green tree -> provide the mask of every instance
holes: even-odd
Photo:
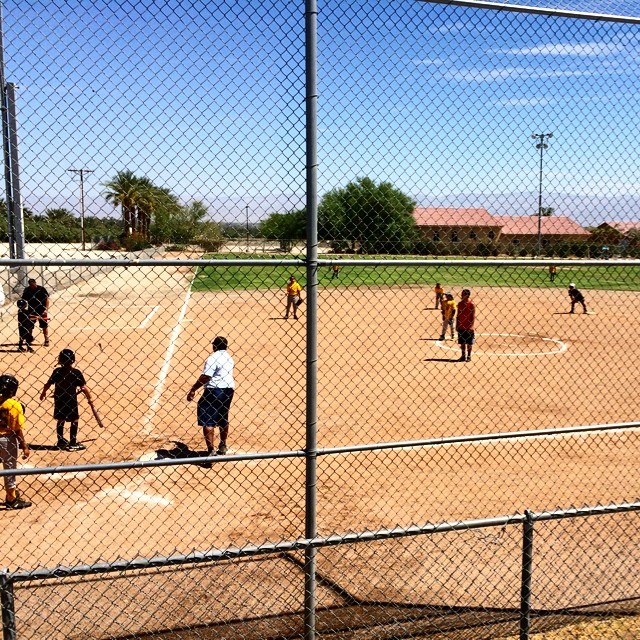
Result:
[[[115,177],[102,185],[107,189],[104,195],[106,200],[115,207],[121,206],[123,221],[123,237],[127,237],[135,233],[141,233],[145,227],[146,219],[152,197],[150,191],[154,187],[147,178],[140,178],[134,175],[132,171],[128,170],[118,172]],[[148,224],[146,228],[148,234]]]
[[[161,243],[187,244],[193,242],[195,237],[201,233],[202,221],[208,212],[204,203],[197,201],[183,207],[175,200],[167,198],[163,200],[159,199],[154,215],[154,220],[151,230],[151,234],[154,242]]]
[[[47,221],[53,224],[59,224],[68,225],[73,227],[80,226],[80,220],[73,215],[70,211],[64,208],[54,208],[45,210],[44,215]],[[32,214],[28,219],[35,219]]]
[[[261,237],[272,240],[279,239],[297,240],[306,238],[306,208],[300,210],[284,213],[275,213],[271,214],[264,220],[259,223],[258,232]]]
[[[206,252],[214,252],[218,251],[225,241],[225,237],[219,224],[212,221],[199,222],[198,229],[198,233],[193,240],[193,241],[201,246]]]
[[[377,184],[369,178],[360,178],[345,187],[328,192],[322,199],[319,206],[319,239],[330,241],[334,249],[341,250],[346,246],[352,250],[364,253],[397,253],[405,251],[416,236],[417,228],[412,214],[417,204],[390,183],[385,182]]]

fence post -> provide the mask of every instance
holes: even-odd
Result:
[[[310,539],[317,536],[317,393],[318,325],[318,261],[317,172],[318,168],[317,141],[317,0],[305,0],[305,51],[306,165],[307,253],[306,257],[307,297],[306,374],[306,430],[305,451],[306,455],[305,500],[305,538]],[[304,640],[314,640],[316,636],[316,560],[317,549],[308,546],[305,550],[304,634]]]
[[[16,630],[15,613],[15,607],[13,583],[9,576],[8,571],[5,569],[0,571],[0,599],[2,614],[3,636],[3,640],[16,640],[17,636]]]
[[[525,509],[525,521],[523,525],[522,563],[521,580],[520,619],[520,625],[519,636],[520,640],[529,640],[530,636],[531,590],[532,564],[533,562],[533,544],[534,522],[531,511]]]

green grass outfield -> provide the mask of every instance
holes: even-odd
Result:
[[[558,272],[554,283],[549,281],[548,267],[484,266],[478,264],[466,266],[393,266],[392,262],[387,266],[342,266],[339,279],[332,279],[331,266],[319,267],[319,283],[321,287],[421,285],[432,288],[438,281],[446,288],[469,286],[565,288],[573,281],[580,290],[596,289],[630,291],[640,291],[640,267],[623,266],[613,263],[602,266],[579,266],[557,261]],[[268,256],[290,260],[289,264],[280,266],[244,266],[210,267],[199,269],[193,284],[193,291],[246,290],[284,288],[289,275],[293,274],[304,287],[306,278],[306,268],[303,262],[293,263],[290,256]]]

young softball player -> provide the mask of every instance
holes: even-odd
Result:
[[[444,296],[445,294],[444,289],[440,283],[436,283],[434,288],[435,298],[435,309],[438,309],[444,302]]]
[[[23,430],[25,419],[23,404],[13,398],[17,392],[19,384],[17,379],[13,375],[3,374],[0,378],[0,455],[4,469],[17,469],[18,449],[22,450],[22,456],[24,460],[29,459],[30,451],[24,437]],[[32,502],[22,499],[16,487],[16,476],[4,476],[4,483],[6,494],[5,508],[13,510],[30,507]]]
[[[19,336],[18,351],[25,352],[25,344],[27,352],[33,352],[32,344],[34,341],[33,330],[35,326],[35,322],[31,316],[31,311],[27,302],[27,301],[20,299],[16,303],[18,307],[18,330]]]
[[[447,292],[442,302],[442,331],[439,340],[445,340],[448,327],[450,330],[452,341],[454,338],[454,330],[453,321],[456,311],[456,305],[453,294],[449,292]]]
[[[63,349],[60,353],[58,359],[59,367],[55,368],[40,395],[40,401],[44,400],[50,387],[54,384],[54,411],[53,416],[57,423],[57,445],[58,449],[77,450],[84,450],[85,446],[77,441],[79,418],[78,393],[82,392],[91,404],[92,399],[83,374],[79,369],[73,367],[75,360],[75,353],[70,349]],[[70,422],[70,437],[68,442],[64,436],[64,428],[65,422]]]

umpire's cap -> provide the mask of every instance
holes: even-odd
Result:
[[[16,303],[19,309],[23,310],[27,308],[28,308],[28,303],[26,300],[22,299],[18,299]]]
[[[569,288],[575,288],[575,283],[570,283],[569,286]]]
[[[2,374],[0,377],[0,397],[7,398],[12,397],[16,394],[18,389],[19,383],[16,377],[12,375],[8,374]]]
[[[63,366],[73,364],[75,361],[75,354],[73,350],[67,348],[62,350],[59,354],[58,359],[59,364]]]
[[[226,337],[216,336],[212,342],[213,347],[217,350],[226,350],[228,346],[228,343]]]

